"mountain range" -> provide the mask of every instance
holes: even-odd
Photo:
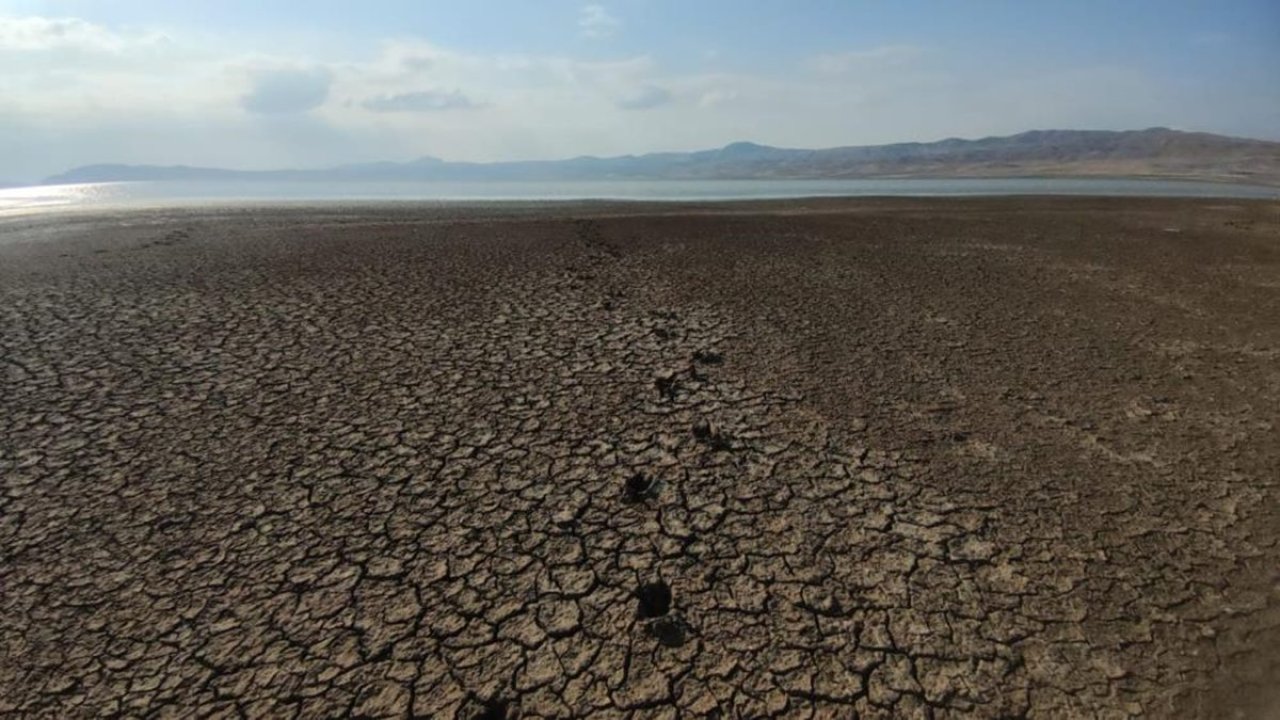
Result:
[[[790,149],[739,141],[714,150],[603,157],[586,156],[562,160],[478,163],[445,161],[431,156],[412,161],[353,164],[322,169],[250,171],[184,166],[102,164],[83,166],[45,179],[46,184],[149,180],[249,181],[254,180],[296,181],[555,180],[659,179],[805,179],[915,177],[1147,177],[1280,185],[1280,143],[1163,128],[1125,131],[1037,130],[1010,136],[822,149]]]

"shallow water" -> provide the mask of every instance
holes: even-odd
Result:
[[[325,182],[321,181],[159,182],[124,182],[24,187],[0,190],[0,215],[10,215],[73,209],[105,209],[115,207],[167,207],[250,202],[457,201],[608,199],[612,200],[697,201],[767,199],[827,196],[956,196],[1020,194],[1258,198],[1280,199],[1280,188],[1205,182],[1125,179],[1048,179],[1026,178],[996,179],[910,179],[792,180],[642,180],[531,182]]]

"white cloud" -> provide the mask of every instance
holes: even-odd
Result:
[[[619,108],[627,110],[638,110],[649,109],[670,103],[673,98],[672,93],[666,89],[655,85],[647,84],[619,99],[616,104]]]
[[[392,95],[386,94],[371,97],[364,100],[360,105],[367,110],[382,113],[393,112],[427,112],[458,109],[474,108],[478,106],[465,95],[458,91],[447,92],[438,90],[427,90],[402,93]]]
[[[253,71],[250,91],[242,97],[240,103],[242,108],[251,113],[268,114],[288,114],[305,112],[321,106],[328,97],[333,78],[332,73],[326,66],[267,68]]]
[[[698,99],[698,104],[700,107],[709,108],[733,102],[739,97],[738,91],[726,88],[719,88],[706,91],[701,94]]]
[[[130,46],[166,42],[166,37],[160,33],[146,33],[129,36],[117,33],[100,26],[75,18],[18,17],[0,16],[0,51],[38,52],[70,49],[111,53],[120,51]]]
[[[606,8],[598,4],[587,4],[580,10],[578,25],[582,34],[587,37],[596,38],[601,38],[610,36],[620,27],[621,23],[618,19],[608,12]]]
[[[156,111],[181,118],[193,113],[209,117],[235,113],[237,97],[244,91],[244,79],[226,72],[227,54],[219,47],[209,51],[190,42],[178,42],[167,33],[149,29],[113,30],[77,19],[0,16],[0,96],[5,98],[12,114],[36,125],[60,126],[69,133],[113,118],[136,118]]]

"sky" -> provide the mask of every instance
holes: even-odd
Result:
[[[1135,129],[1158,126],[1280,140],[1280,3],[1275,0],[989,0],[920,2],[909,0],[461,0],[311,0],[305,4],[249,0],[0,0],[0,181],[30,182],[79,165],[110,162],[198,165],[247,169],[323,167],[343,163],[435,157],[476,162],[706,149],[744,140],[785,147],[825,147],[1010,134],[1031,129]]]

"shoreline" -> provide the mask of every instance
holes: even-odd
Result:
[[[1025,198],[1062,197],[1280,199],[1280,186],[1202,179],[1146,177],[1083,176],[969,177],[946,178],[909,177],[761,180],[626,180],[543,182],[408,182],[334,183],[311,181],[274,183],[267,181],[177,181],[173,182],[131,181],[66,185],[43,185],[0,189],[0,217],[99,210],[153,210],[195,208],[322,206],[398,204],[451,205],[518,203],[724,203],[840,199]],[[436,198],[401,194],[414,189],[431,190],[445,188],[445,196]],[[1068,185],[1056,190],[1050,187],[998,187],[1023,182],[1045,185],[1060,182]],[[706,192],[713,187],[760,188],[757,192]],[[590,194],[609,187],[632,188],[613,197]],[[915,183],[923,187],[894,190],[876,186],[885,183]],[[159,188],[150,194],[128,197],[129,188]],[[867,185],[864,190],[837,187],[846,183]],[[543,189],[524,197],[515,188]],[[978,183],[969,191],[955,184]],[[362,197],[362,193],[381,193],[384,197]],[[339,188],[344,196],[325,196]],[[259,196],[236,196],[258,190]],[[554,193],[576,187],[561,197]],[[113,196],[90,188],[106,188]],[[669,191],[672,195],[657,194],[654,189]]]
[[[72,217],[80,221],[101,221],[124,216],[233,216],[249,212],[284,214],[323,210],[340,216],[390,212],[398,215],[430,213],[461,211],[474,216],[477,221],[505,216],[524,217],[531,213],[546,214],[606,211],[618,218],[652,215],[726,215],[776,212],[813,214],[850,212],[868,209],[889,209],[936,205],[967,205],[985,207],[1032,205],[1072,204],[1090,208],[1126,204],[1171,207],[1180,203],[1269,207],[1280,201],[1280,187],[1276,197],[1044,194],[909,195],[820,195],[790,197],[689,199],[685,200],[588,198],[552,199],[471,199],[449,200],[416,199],[222,200],[182,203],[58,206],[0,212],[0,225],[25,222],[54,225]]]

